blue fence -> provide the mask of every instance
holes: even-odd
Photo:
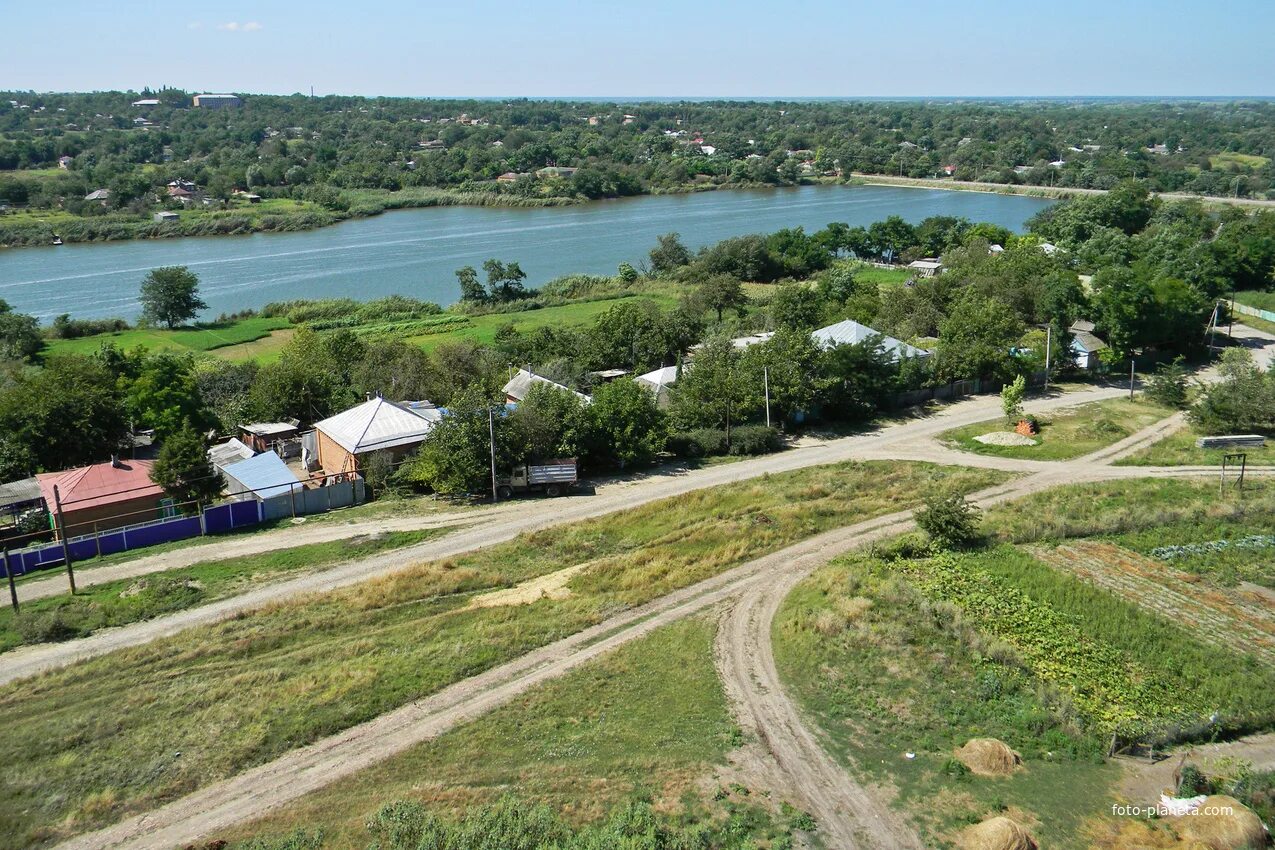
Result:
[[[303,490],[297,498],[275,497],[264,502],[254,498],[211,506],[198,515],[166,518],[85,536],[68,539],[67,545],[73,562],[209,534],[223,533],[258,524],[288,514],[282,509],[266,511],[267,503],[287,499],[292,515],[321,512],[362,502],[364,494],[362,478],[318,488]],[[13,576],[21,576],[37,570],[60,566],[65,563],[63,543],[56,542],[9,553],[8,568]]]

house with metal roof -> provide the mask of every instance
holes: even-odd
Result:
[[[42,495],[38,480],[34,476],[10,482],[0,485],[0,523],[5,523],[27,510],[39,506],[42,502]]]
[[[666,406],[669,402],[669,395],[668,388],[676,382],[679,376],[679,368],[675,366],[665,366],[634,378],[635,382],[646,387],[655,393],[657,404],[662,407]]]
[[[812,336],[815,342],[825,348],[832,348],[836,346],[858,344],[873,336],[879,337],[882,348],[896,361],[903,357],[927,357],[931,352],[916,347],[872,329],[853,320],[848,319],[813,331]]]
[[[547,378],[536,374],[528,369],[519,369],[515,375],[506,383],[502,390],[508,402],[518,403],[525,399],[534,384],[544,384],[558,388],[574,394],[587,403],[591,400],[588,396],[570,389]]]
[[[1078,369],[1094,369],[1100,365],[1100,359],[1099,352],[1110,347],[1107,343],[1095,335],[1095,324],[1082,320],[1076,320],[1069,328],[1072,338],[1070,347],[1073,361]]]
[[[367,456],[374,452],[387,451],[397,458],[404,456],[421,443],[442,418],[442,413],[437,408],[419,403],[396,403],[377,397],[315,424],[318,461],[326,474],[353,473],[359,471]]]
[[[280,457],[273,452],[265,452],[226,466],[221,470],[226,482],[226,490],[231,499],[238,501],[254,498],[261,500],[301,491],[304,487]]]
[[[151,480],[152,462],[144,460],[114,460],[59,472],[36,475],[41,493],[53,517],[55,532],[71,537],[147,522],[160,518],[169,511],[171,502],[162,488]],[[56,509],[55,486],[62,507],[60,519]]]

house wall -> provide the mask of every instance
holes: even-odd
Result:
[[[71,537],[92,533],[96,530],[113,529],[150,521],[160,517],[160,503],[164,496],[160,495],[152,495],[101,505],[92,506],[80,509],[64,508],[63,519],[66,525],[67,535]]]
[[[358,466],[356,457],[351,454],[320,430],[316,430],[319,463],[325,474],[330,475],[357,471]]]

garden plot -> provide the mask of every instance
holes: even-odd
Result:
[[[1198,577],[1172,568],[1161,562],[1113,544],[1099,541],[1078,541],[1054,548],[1034,547],[1031,553],[1044,563],[1070,573],[1159,615],[1188,628],[1203,641],[1242,653],[1250,653],[1268,665],[1275,666],[1275,613],[1259,600],[1251,601],[1237,593],[1228,593],[1199,584]]]

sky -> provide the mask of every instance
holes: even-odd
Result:
[[[82,91],[170,86],[192,90],[287,94],[297,92],[406,96],[541,97],[687,97],[1224,96],[1275,96],[1275,0],[1226,0],[1215,7],[1188,0],[1074,0],[1052,4],[981,0],[814,0],[784,3],[773,0],[650,0],[575,2],[568,0],[362,0],[274,0],[202,2],[195,0],[60,0],[55,4],[0,0],[0,27],[10,35],[0,53],[0,90]]]

